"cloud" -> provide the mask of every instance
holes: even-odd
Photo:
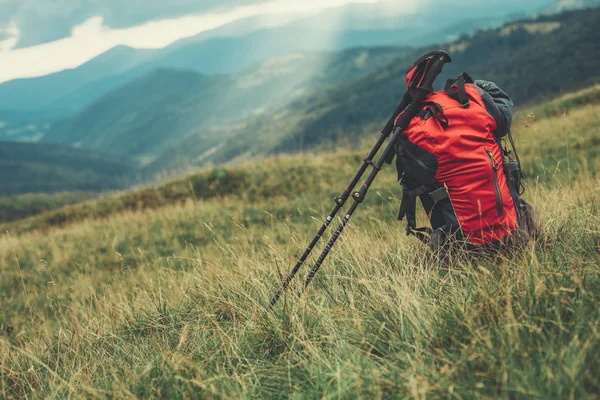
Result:
[[[273,0],[0,0],[0,40],[6,39],[7,34],[2,32],[13,20],[20,33],[16,46],[18,48],[24,48],[50,42],[70,36],[72,29],[93,17],[102,17],[106,28],[119,29],[136,26],[151,21],[176,18],[186,15],[210,12],[219,13],[225,13],[239,6],[264,4]],[[521,0],[466,0],[462,2],[477,5],[504,6],[509,3],[528,3]],[[400,8],[406,4],[407,0],[393,0]],[[529,3],[546,2],[550,0],[528,0]],[[288,3],[295,3],[302,0],[287,0]],[[429,3],[429,0],[422,0],[421,3]],[[319,1],[303,0],[308,3]]]
[[[9,51],[15,47],[17,43],[19,36],[19,31],[16,26],[14,19],[7,24],[5,28],[0,29],[0,53]]]
[[[174,18],[192,13],[201,13],[209,11],[224,11],[240,5],[261,3],[268,0],[107,0],[0,0],[0,30],[6,27],[10,21],[14,21],[20,33],[16,48],[24,48],[50,42],[70,36],[72,29],[93,17],[102,17],[106,27],[118,29],[139,25],[145,22],[170,18]]]
[[[271,18],[280,21],[291,16],[296,17],[328,8],[341,6],[350,2],[375,2],[379,0],[271,0],[267,2],[230,8],[219,12],[209,12],[169,19],[154,20],[130,28],[108,28],[103,16],[94,16],[73,27],[66,38],[25,48],[10,48],[13,43],[24,33],[15,27],[11,41],[0,41],[0,82],[18,78],[39,76],[69,68],[73,68],[118,45],[125,45],[136,48],[162,48],[182,38],[189,37],[204,31],[213,29],[228,23],[251,17]],[[12,50],[2,52],[3,47]]]
[[[17,7],[16,1],[11,0],[0,0],[0,51],[4,50],[3,49],[2,42],[6,40],[11,38],[13,32],[9,31],[9,26],[13,15],[15,14]]]
[[[6,24],[11,20],[15,13],[17,9],[18,4],[16,0],[0,0],[0,27]]]
[[[178,17],[183,15],[209,12],[226,12],[238,6],[263,3],[269,0],[169,0],[168,2],[163,0],[128,0],[126,8],[122,6],[123,0],[103,0],[104,12],[102,15],[105,19],[106,25],[112,28],[124,28],[129,27],[153,20]]]

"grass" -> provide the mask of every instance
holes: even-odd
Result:
[[[15,196],[4,197],[0,197],[0,223],[8,223],[47,212],[57,210],[69,205],[75,204],[99,197],[99,194],[90,192],[63,192],[50,194],[42,193],[32,193]]]
[[[364,397],[457,398],[595,398],[600,391],[600,308],[600,240],[598,131],[599,105],[575,106],[567,114],[525,118],[514,131],[529,175],[526,198],[536,206],[551,247],[526,251],[520,259],[457,265],[449,270],[431,269],[422,245],[404,235],[404,225],[395,221],[400,193],[391,168],[383,172],[303,298],[287,297],[271,312],[266,308],[270,296],[308,242],[360,161],[360,153],[342,150],[334,154],[301,155],[269,159],[259,163],[209,171],[156,188],[70,207],[65,221],[55,223],[43,216],[4,226],[8,232],[0,241],[0,397],[15,398],[113,397],[120,398],[360,398]],[[139,206],[123,207],[125,199],[140,199]],[[156,203],[150,202],[140,193],[155,193]],[[165,193],[185,193],[172,202]]]

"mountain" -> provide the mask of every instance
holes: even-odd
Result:
[[[337,51],[351,47],[401,45],[420,46],[447,39],[448,35],[470,34],[476,29],[492,26],[503,22],[509,13],[530,11],[548,0],[533,0],[526,3],[514,0],[493,3],[467,2],[460,0],[426,0],[409,7],[394,1],[365,4],[353,4],[329,9],[307,17],[297,18],[284,14],[274,23],[263,17],[247,18],[179,41],[161,50],[142,50],[119,46],[76,68],[37,78],[20,79],[0,84],[0,110],[42,111],[59,119],[79,111],[103,95],[157,68],[167,68],[191,70],[204,74],[236,74],[255,64],[290,53],[310,51]]]
[[[494,3],[468,2],[461,0],[426,0],[412,5],[403,5],[396,1],[387,1],[375,3],[349,4],[341,7],[333,8],[305,17],[293,18],[284,14],[281,23],[269,23],[265,17],[249,18],[176,42],[155,54],[143,67],[189,69],[204,74],[235,74],[250,66],[268,59],[295,52],[318,51],[337,51],[354,47],[389,46],[420,46],[446,40],[449,29],[453,35],[469,34],[478,29],[502,23],[510,13],[533,11],[548,0],[533,0],[526,3],[515,0]]]
[[[24,143],[0,142],[0,196],[40,192],[48,193],[70,191],[98,191],[123,188],[132,183],[137,171],[136,165],[124,157],[61,146]]]
[[[513,22],[495,30],[482,31],[471,37],[463,37],[447,45],[428,47],[400,57],[386,67],[358,80],[306,95],[268,116],[259,116],[249,121],[234,133],[229,131],[230,138],[222,141],[207,154],[198,159],[202,139],[191,136],[165,151],[151,167],[157,170],[167,167],[174,168],[173,159],[183,164],[183,160],[187,160],[187,165],[201,165],[208,162],[221,163],[245,157],[283,152],[292,152],[336,141],[340,138],[355,143],[366,132],[375,132],[389,117],[404,90],[402,78],[407,66],[425,52],[437,48],[445,48],[453,57],[453,63],[447,66],[437,85],[446,77],[456,76],[459,72],[467,71],[476,79],[481,78],[495,81],[512,96],[517,106],[542,98],[550,97],[599,82],[600,59],[596,57],[600,34],[595,25],[600,18],[600,8]]]
[[[65,115],[80,106],[75,102],[62,102],[57,100],[67,97],[72,93],[85,86],[103,77],[118,75],[127,71],[151,57],[154,52],[153,50],[139,50],[124,46],[118,46],[80,66],[75,68],[40,77],[14,80],[0,84],[0,110],[37,111],[52,111],[59,115]],[[117,85],[123,83],[117,81]]]
[[[125,84],[138,76],[140,70],[131,69],[149,58],[154,51],[148,50],[138,50],[124,46],[118,46],[84,64],[80,67],[37,78],[15,80],[0,84],[0,140],[35,142],[42,138],[54,123],[79,111],[105,93]]]
[[[53,116],[43,112],[13,111],[7,110],[0,110],[0,141],[14,141],[35,142],[39,140],[58,119]]]
[[[242,122],[249,117],[263,113],[267,109],[279,107],[306,92],[366,75],[386,65],[399,55],[409,50],[396,48],[374,48],[370,49],[354,49],[335,54],[323,53],[296,53],[274,59],[246,70],[239,75],[210,77],[191,71],[158,69],[104,96],[73,117],[56,124],[43,138],[43,142],[67,144],[108,151],[114,151],[137,157],[143,162],[148,162],[165,148],[165,143],[175,143],[188,135],[200,136],[205,150],[227,137],[229,129]],[[215,130],[222,132],[215,135]]]
[[[141,155],[150,152],[154,146],[171,137],[178,129],[176,123],[178,114],[185,113],[193,117],[193,121],[202,120],[200,110],[208,106],[219,92],[218,80],[214,80],[194,72],[186,72],[161,69],[151,73],[106,95],[72,118],[55,125],[42,140],[48,143],[58,143],[81,146],[85,148],[111,150],[124,154]],[[194,98],[197,102],[199,109],[193,110],[186,105],[189,98]],[[186,126],[179,129],[189,129],[193,127],[192,119],[187,119]]]
[[[406,66],[424,52],[441,46],[437,45],[416,51],[381,49],[350,50],[331,57],[318,53],[288,56],[268,62],[234,77],[224,76],[208,77],[189,72],[158,70],[107,95],[74,117],[56,125],[45,137],[43,141],[77,145],[107,151],[115,150],[136,157],[153,171],[214,163],[223,163],[242,156],[298,150],[343,137],[353,140],[371,124],[385,119],[402,91],[400,84]],[[466,69],[474,76],[496,81],[511,94],[518,104],[585,86],[597,78],[598,62],[593,55],[598,34],[593,28],[598,9],[518,21],[443,45],[454,57],[454,63],[447,67],[445,74],[451,76]],[[545,73],[538,73],[542,65]]]

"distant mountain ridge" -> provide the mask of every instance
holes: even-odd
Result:
[[[502,2],[466,2],[462,0],[421,0],[416,7],[402,5],[395,0],[390,0],[372,4],[350,4],[300,18],[284,16],[277,20],[255,17],[243,19],[177,42],[161,50],[141,50],[118,46],[76,68],[37,78],[20,79],[0,84],[0,112],[7,117],[0,121],[0,140],[39,140],[57,120],[72,116],[111,91],[127,84],[158,68],[166,68],[190,70],[209,75],[236,74],[255,64],[290,53],[309,51],[336,51],[353,47],[403,45],[418,46],[450,40],[461,35],[473,33],[478,29],[497,26],[515,15],[526,15],[546,4],[548,0],[532,0],[526,3],[516,0],[506,0]],[[9,115],[11,111],[19,115]]]
[[[404,90],[402,79],[407,66],[426,51],[439,48],[447,49],[453,57],[453,63],[447,66],[437,85],[446,77],[456,76],[459,72],[466,71],[473,77],[495,81],[510,94],[517,106],[539,99],[559,95],[600,82],[600,59],[596,57],[600,34],[594,23],[600,19],[600,7],[592,10],[585,10],[512,22],[494,30],[480,32],[473,37],[460,39],[447,45],[428,47],[400,57],[386,67],[358,80],[304,96],[269,116],[258,117],[249,121],[231,137],[224,141],[207,156],[200,159],[195,166],[210,162],[219,164],[240,158],[310,149],[324,143],[333,143],[340,137],[351,142],[357,140],[361,134],[377,128],[386,121]],[[201,140],[191,136],[164,152],[153,166],[156,170],[179,167],[173,160],[193,165],[201,149]]]
[[[109,93],[73,117],[57,124],[45,135],[42,142],[68,144],[123,153],[146,162],[163,149],[166,141],[176,142],[189,135],[201,135],[209,147],[226,137],[228,128],[240,123],[249,117],[263,113],[267,109],[282,106],[303,93],[363,76],[382,67],[407,50],[395,48],[373,48],[369,49],[353,49],[336,54],[320,53],[297,53],[278,58],[248,69],[236,76],[205,76],[192,71],[181,71],[166,69],[158,69]],[[215,129],[223,131],[220,135],[214,135]]]
[[[115,74],[83,85],[73,92],[62,91],[53,106],[66,111],[68,104],[87,105],[73,116],[60,121],[50,108],[42,112],[0,109],[0,140],[41,140],[40,145],[0,144],[0,156],[4,156],[4,184],[0,186],[0,195],[71,190],[97,191],[123,188],[140,178],[146,179],[166,171],[233,162],[265,155],[314,149],[318,146],[337,146],[339,138],[348,143],[356,142],[365,132],[375,132],[386,119],[403,92],[402,80],[406,66],[425,51],[442,48],[450,52],[455,61],[444,70],[444,78],[467,70],[473,77],[494,80],[512,96],[517,105],[571,91],[599,81],[600,66],[596,50],[600,37],[595,27],[600,17],[600,8],[514,21],[490,30],[480,30],[473,36],[457,36],[453,27],[442,29],[444,37],[455,37],[446,44],[426,46],[417,50],[401,47],[357,48],[339,52],[293,52],[244,69],[238,74],[212,76],[178,68],[153,68],[154,52],[140,58],[134,49],[122,47],[109,54],[114,60],[96,60],[85,67],[91,71],[104,69]],[[87,104],[98,91],[106,91],[102,96]],[[475,30],[480,21],[474,19],[469,29]],[[69,76],[59,74],[60,81],[69,82]],[[190,45],[189,39],[178,47]]]
[[[440,47],[449,50],[455,61],[444,70],[445,77],[467,71],[474,76],[496,81],[511,94],[517,105],[545,96],[552,96],[588,85],[598,78],[599,62],[593,53],[600,38],[593,21],[600,16],[600,8],[512,22],[494,30],[482,31],[472,37],[461,38],[447,45],[437,45],[415,51],[387,49],[365,49],[362,55],[357,50],[340,53],[307,77],[315,83],[313,87],[305,87],[301,78],[290,82],[324,55],[289,61],[289,69],[277,80],[269,69],[269,62],[236,77],[194,79],[191,72],[162,71],[147,76],[106,96],[75,117],[56,125],[45,137],[44,141],[79,145],[106,151],[116,150],[139,159],[156,171],[190,165],[202,165],[208,162],[225,163],[242,156],[295,151],[335,140],[338,136],[353,138],[373,122],[384,120],[403,91],[402,80],[406,66],[426,51]],[[180,81],[179,88],[165,92],[162,74],[167,74],[174,83]],[[340,68],[356,65],[366,54],[367,68],[340,72]],[[271,93],[290,93],[289,97],[279,97]],[[328,83],[334,87],[319,89]]]
[[[49,75],[35,78],[19,79],[0,84],[0,109],[5,110],[9,109],[22,111],[61,110],[65,105],[56,100],[67,95],[72,91],[91,82],[89,77],[102,76],[111,76],[120,74],[132,68],[152,56],[154,50],[139,50],[124,46],[118,46],[74,69],[69,69]]]
[[[161,50],[141,50],[120,46],[114,48],[77,68],[37,78],[15,80],[0,84],[0,110],[37,111],[52,111],[54,116],[63,117],[78,111],[110,91],[157,68],[170,68],[192,70],[204,74],[235,74],[252,65],[293,52],[310,51],[337,51],[353,47],[403,45],[420,46],[445,39],[432,33],[451,26],[457,35],[471,33],[476,29],[500,23],[505,19],[505,15],[516,11],[533,9],[535,4],[543,4],[548,0],[532,0],[527,5],[515,0],[507,0],[502,4],[467,4],[463,1],[453,0],[428,0],[422,2],[417,10],[407,14],[394,0],[375,4],[351,4],[292,21],[279,26],[264,26],[260,18],[248,18],[177,42]],[[464,19],[470,19],[470,24],[460,24]],[[452,13],[447,13],[446,9],[452,9]]]

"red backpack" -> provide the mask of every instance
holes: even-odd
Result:
[[[509,151],[504,150],[500,138],[494,134],[497,129],[497,122],[486,107],[483,97],[487,94],[465,74],[461,74],[457,80],[448,80],[445,90],[431,93],[422,104],[422,108],[396,143],[396,164],[403,193],[399,219],[407,218],[407,233],[415,235],[424,241],[433,240],[435,232],[443,232],[446,237],[451,234],[466,240],[469,245],[478,247],[490,243],[500,243],[519,227],[521,218],[520,203],[521,174],[519,161],[512,161]],[[430,220],[432,228],[416,228],[416,201],[419,198]],[[418,86],[409,72],[407,79],[410,93],[411,86]],[[509,135],[514,152],[514,143]]]

